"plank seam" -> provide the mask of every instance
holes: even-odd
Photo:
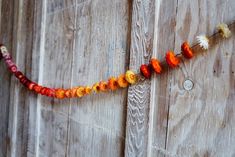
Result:
[[[45,52],[45,30],[46,16],[47,0],[43,1],[42,2],[42,17],[41,28],[40,37],[41,35],[40,44],[40,55],[41,53],[39,60],[39,73],[38,80],[39,84],[42,83],[43,79],[43,75],[41,75],[43,71],[44,67],[43,65]],[[41,96],[39,96],[37,102],[37,109],[36,114],[37,112],[36,124],[37,128],[36,135],[36,154],[35,152],[36,157],[40,156],[39,155],[39,147],[40,129],[40,121],[41,115],[40,117],[41,105]]]

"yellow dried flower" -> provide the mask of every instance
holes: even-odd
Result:
[[[79,87],[78,89],[77,87],[76,93],[77,97],[81,97],[85,95],[86,93],[85,92],[85,88],[83,87]]]
[[[217,26],[217,28],[222,37],[227,38],[229,38],[231,35],[231,31],[229,29],[227,24],[221,23]]]
[[[90,94],[92,91],[91,87],[87,86],[86,88],[85,86],[85,94]]]
[[[92,88],[94,92],[98,93],[102,90],[100,90],[100,86],[99,83],[95,83]]]
[[[128,70],[125,75],[125,79],[131,84],[135,84],[137,81],[137,76],[133,71],[129,70]]]

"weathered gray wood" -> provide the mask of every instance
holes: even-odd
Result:
[[[168,124],[169,96],[170,98],[171,81],[170,83],[172,70],[165,67],[161,75],[156,75],[152,78],[151,83],[151,96],[150,101],[151,99],[150,122],[150,130],[149,134],[150,138],[149,145],[150,149],[149,150],[149,156],[155,156],[159,157],[163,156],[168,155],[165,150],[166,144],[166,140]],[[173,0],[169,0],[165,1],[164,0],[156,2],[156,13],[155,30],[154,39],[155,37],[154,43],[153,56],[161,60],[161,61],[165,60],[166,51],[170,50],[174,50],[175,43],[175,30],[177,7],[177,1]]]
[[[235,93],[234,82],[234,52],[235,38],[233,33],[232,38],[223,41],[219,41],[217,45],[213,45],[209,51],[205,54],[200,55],[191,60],[190,62],[186,61],[182,64],[178,70],[173,70],[169,84],[171,81],[169,118],[167,138],[167,152],[174,156],[182,156],[180,157],[196,156],[231,157],[235,155],[234,126],[235,115],[234,112]],[[235,1],[232,0],[224,1],[217,0],[213,1],[179,1],[177,7],[176,28],[175,32],[176,36],[175,45],[175,51],[180,52],[180,45],[184,40],[188,40],[191,43],[195,43],[195,36],[201,33],[210,34],[215,32],[216,25],[220,22],[228,23],[235,19]],[[182,85],[187,78],[190,78],[194,83],[194,88],[190,91],[185,91]]]
[[[8,136],[8,123],[9,111],[10,91],[10,82],[9,80],[11,79],[10,75],[7,70],[7,68],[4,63],[2,59],[0,62],[0,89],[1,87],[0,94],[0,144],[0,157],[4,157],[7,153],[8,150],[9,152],[10,144],[10,140]],[[8,45],[10,52],[12,49],[12,31],[13,21],[8,18],[13,16],[13,0],[5,1],[0,0],[0,34],[1,40],[0,42],[5,43],[7,43],[7,47]]]
[[[81,99],[59,100],[38,96],[28,91],[14,78],[9,75],[4,64],[0,66],[1,83],[0,98],[1,105],[0,112],[0,156],[22,157],[47,156],[163,156],[222,156],[231,157],[235,155],[234,127],[233,123],[235,119],[234,113],[235,91],[234,59],[235,32],[233,37],[225,41],[217,40],[218,44],[213,46],[208,52],[197,56],[189,62],[184,60],[180,68],[172,70],[164,69],[164,73],[160,76],[153,76],[151,81],[143,81],[139,84],[129,88],[128,93],[125,89],[114,92],[88,96]],[[179,53],[181,43],[185,40],[195,44],[195,36],[201,33],[214,34],[215,27],[220,21],[229,22],[235,19],[235,4],[234,0],[196,1],[176,1],[136,0],[132,1],[120,0],[15,0],[13,6],[13,0],[0,0],[1,26],[1,40],[7,45],[20,69],[32,80],[47,86],[68,88],[72,86],[89,85],[101,80],[107,80],[109,76],[117,76],[129,68],[137,72],[140,65],[147,62],[151,56],[164,60],[166,50],[171,49]],[[192,91],[184,91],[182,84],[188,77],[195,83]],[[126,112],[126,101],[128,108]]]
[[[75,16],[76,12],[75,1],[65,0],[67,1],[46,1],[45,8],[46,14],[43,23],[44,30],[42,32],[42,36],[44,36],[41,53],[43,57],[40,63],[42,75],[41,76],[41,83],[46,86],[55,87],[70,88],[71,86],[73,57],[74,45],[74,33],[73,29],[75,26]],[[69,125],[68,121],[69,117],[70,101],[69,99],[63,100],[53,100],[49,98],[41,97],[41,101],[40,104],[42,105],[40,111],[40,122],[38,137],[39,135],[39,143],[38,154],[40,157],[49,156],[65,156],[67,151],[68,135],[68,129]]]
[[[148,152],[148,142],[149,120],[150,93],[150,80],[145,80],[136,85],[129,87],[128,94],[128,108],[127,113],[126,132],[125,157],[143,156],[147,156]],[[148,63],[152,53],[153,43],[154,25],[155,15],[155,0],[133,0],[132,11],[132,22],[131,39],[130,60],[130,64],[129,68],[134,71],[138,72],[141,64]]]
[[[34,114],[34,112],[31,112],[30,99],[36,100],[36,96],[29,92],[12,76],[11,84],[10,103],[8,104],[10,108],[9,117],[9,127],[8,129],[10,148],[7,156],[28,156],[28,141],[30,134],[30,130],[34,129],[30,125],[30,114]],[[20,68],[20,70],[26,74],[31,79],[31,72],[33,63],[31,49],[32,51],[33,35],[33,16],[34,2],[29,0],[23,1],[14,1],[14,6],[12,3],[12,7],[14,7],[14,15],[8,16],[7,20],[11,19],[13,22],[12,24],[13,28],[11,33],[13,34],[12,39],[13,37],[12,44],[13,44],[12,49],[12,54],[15,61]]]
[[[117,76],[122,73],[127,69],[126,64],[129,58],[130,18],[130,2],[123,0],[94,0],[90,1],[77,2],[76,15],[76,25],[74,29],[75,33],[75,44],[73,64],[72,83],[73,86],[84,85],[90,85],[101,80],[107,80],[111,76]],[[108,157],[112,156],[113,157],[123,156],[124,151],[125,137],[126,97],[127,90],[124,89],[119,91],[103,93],[98,95],[93,95],[79,99],[73,99],[71,102],[71,106],[69,118],[70,125],[69,129],[69,143],[67,156]]]

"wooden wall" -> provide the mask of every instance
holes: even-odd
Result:
[[[194,48],[200,53],[190,61],[184,60],[180,67],[174,70],[164,69],[164,73],[160,76],[154,75],[151,80],[143,80],[138,84],[125,89],[114,92],[88,96],[80,99],[57,100],[36,95],[28,91],[13,77],[8,73],[2,61],[0,67],[0,157],[92,157],[119,157],[123,156],[134,157],[235,157],[235,151],[235,53],[235,28],[233,28],[233,36],[227,40],[222,40],[217,36],[210,41],[211,47],[209,51],[205,52],[196,47]],[[136,71],[141,64],[146,63],[152,56],[163,60],[166,50],[173,50],[179,53],[181,43],[186,40],[195,44],[195,37],[200,34],[212,35],[215,31],[216,25],[220,22],[230,23],[235,20],[235,0],[229,0],[125,0],[0,0],[0,41],[7,46],[18,66],[29,78],[46,86],[67,88],[80,85],[89,85],[101,80],[106,80],[111,76],[117,76],[129,69]],[[187,80],[192,82],[194,87],[190,90],[186,90],[183,85]]]

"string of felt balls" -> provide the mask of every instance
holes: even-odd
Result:
[[[7,49],[4,45],[0,45],[0,59],[3,58],[10,72],[15,75],[15,76],[24,86],[30,90],[35,92],[38,94],[44,95],[50,97],[61,99],[67,98],[80,97],[91,94],[92,92],[97,93],[101,92],[105,92],[109,90],[114,91],[120,88],[125,88],[129,86],[137,83],[139,79],[138,80],[139,75],[134,72],[130,70],[126,71],[126,73],[121,75],[117,77],[112,77],[107,80],[109,81],[103,81],[96,83],[92,86],[83,86],[75,87],[70,89],[54,88],[45,87],[38,84],[34,82],[29,79],[20,71],[18,69],[16,65],[13,61],[11,56]],[[140,66],[141,75],[147,79],[150,79],[153,71],[158,74],[162,74],[162,66],[159,60],[155,58],[151,58],[148,64],[144,64]],[[166,62],[170,68],[176,68],[180,63],[180,58],[172,51],[168,51],[165,56]],[[194,57],[194,53],[188,42],[184,42],[181,46],[181,53],[185,58],[190,59]],[[218,33],[220,33],[223,38],[228,38],[232,35],[228,25],[222,23],[217,26]],[[196,37],[196,38],[199,46],[203,49],[207,50],[209,47],[209,38],[204,35],[200,35]],[[230,24],[233,25],[234,23]]]

